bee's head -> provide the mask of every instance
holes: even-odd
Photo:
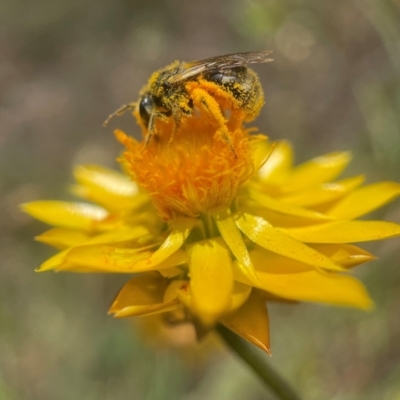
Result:
[[[150,129],[151,129],[152,121],[154,117],[163,117],[167,116],[167,117],[171,115],[171,110],[167,109],[162,100],[158,97],[153,95],[149,92],[145,92],[140,99],[139,104],[139,111],[140,117],[144,125]]]

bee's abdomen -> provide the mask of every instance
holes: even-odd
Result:
[[[204,78],[221,86],[228,92],[232,94],[232,95],[242,108],[251,112],[253,108],[259,101],[262,96],[262,91],[260,83],[256,74],[252,70],[245,67],[235,67],[237,68],[228,69],[204,75]]]

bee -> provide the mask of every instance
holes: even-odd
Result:
[[[104,124],[105,127],[113,117],[118,116],[129,110],[137,110],[142,124],[147,130],[145,141],[146,145],[155,133],[155,121],[160,120],[166,121],[173,117],[175,124],[175,131],[179,129],[181,120],[192,115],[195,108],[210,115],[225,139],[229,141],[224,113],[224,109],[240,111],[244,121],[249,122],[257,116],[263,103],[263,92],[257,74],[246,66],[253,63],[265,63],[274,60],[268,57],[272,51],[238,53],[219,56],[199,61],[187,62],[181,62],[177,61],[155,72],[141,91],[137,102],[125,104],[107,118]]]

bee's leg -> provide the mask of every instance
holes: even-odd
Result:
[[[148,144],[153,136],[155,132],[155,128],[154,121],[155,123],[155,118],[157,115],[156,113],[152,112],[150,115],[149,121],[148,124],[148,130],[147,134],[145,138],[145,143],[144,148],[147,147]]]
[[[196,88],[192,90],[191,96],[193,100],[193,104],[198,107],[199,110],[204,112],[211,117],[212,117],[219,127],[226,127],[226,120],[223,115],[219,105],[215,99],[207,92],[204,89]],[[225,132],[224,136],[227,136],[227,132]]]
[[[180,122],[179,118],[175,117],[174,120],[174,127],[170,137],[168,141],[168,145],[171,144],[174,138],[176,133],[180,127]]]
[[[128,103],[123,105],[117,110],[114,113],[110,114],[103,124],[104,127],[106,127],[111,119],[115,118],[114,117],[122,115],[122,114],[128,110],[134,109],[135,108],[137,104],[136,102],[131,102],[133,103]]]
[[[220,107],[218,103],[209,93],[204,90],[199,88],[195,88],[192,92],[191,95],[194,105],[198,107],[202,111],[212,117],[218,125],[221,132],[224,140],[229,144],[233,152],[235,153],[231,139],[229,136],[228,131],[226,124],[227,122],[223,115]]]

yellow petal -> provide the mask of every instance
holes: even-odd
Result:
[[[96,165],[81,165],[74,168],[74,174],[76,181],[82,185],[92,187],[90,186],[100,187],[107,193],[120,196],[126,198],[135,196],[139,192],[137,184],[131,180],[128,176],[120,172]]]
[[[289,180],[285,184],[284,191],[289,192],[312,186],[319,183],[329,182],[337,177],[345,168],[351,160],[351,156],[349,152],[336,152],[317,157],[298,166],[293,169]]]
[[[101,233],[89,239],[85,244],[114,244],[128,242],[138,242],[137,247],[148,243],[154,240],[154,236],[150,234],[149,228],[139,225],[135,226],[123,226],[119,228],[114,229],[107,232]]]
[[[269,251],[258,246],[256,246],[250,253],[252,259],[257,272],[272,273],[282,274],[283,273],[293,273],[304,272],[308,271],[315,270],[314,266],[289,258],[273,252]],[[239,271],[236,271],[236,266],[234,266],[234,274],[235,278],[242,282],[245,280],[239,275]]]
[[[22,205],[23,210],[32,216],[48,224],[60,227],[72,229],[81,229],[86,231],[90,231],[96,228],[96,224],[108,217],[108,212],[101,207],[92,204],[56,201],[37,201],[28,203]]]
[[[254,170],[256,173],[263,166],[270,156],[272,150],[276,145],[276,143],[271,144],[269,141],[267,136],[260,134],[256,135],[251,136],[252,139],[250,143],[252,147],[252,155]]]
[[[180,291],[184,290],[186,291],[188,287],[189,283],[189,281],[185,280],[175,280],[171,281],[168,282],[170,282],[164,294],[164,302],[170,302],[170,301],[178,299],[179,293]]]
[[[192,302],[192,298],[190,290],[189,284],[185,285],[181,285],[180,281],[178,281],[178,283],[174,285],[170,285],[172,286],[172,293],[175,294],[174,290],[177,286],[175,285],[180,285],[179,289],[177,293],[177,296],[180,302],[189,310],[193,312]],[[169,295],[168,291],[166,295]]]
[[[155,266],[165,260],[180,248],[186,240],[197,221],[196,219],[184,218],[176,218],[175,220],[171,221],[170,226],[171,230],[168,236],[159,248],[153,253],[151,257],[147,262],[147,264]]]
[[[129,210],[148,200],[145,195],[139,194],[138,186],[135,182],[131,181],[129,177],[119,172],[95,165],[76,166],[73,172],[78,183],[86,189],[86,194],[87,198],[112,210]]]
[[[70,247],[81,244],[88,240],[91,236],[88,234],[79,230],[68,229],[62,228],[53,228],[36,237],[35,239],[40,242],[53,246],[60,249],[64,249]]]
[[[280,213],[267,208],[262,207],[256,203],[250,200],[241,199],[240,203],[238,205],[238,209],[243,212],[260,217],[267,221],[275,227],[281,227],[283,228],[288,227],[292,228],[298,226],[312,225],[319,222],[313,219]]]
[[[302,262],[313,266],[331,270],[341,270],[343,269],[331,260],[305,244],[298,241],[276,229],[263,218],[254,216],[246,213],[236,213],[236,222],[239,228],[247,237],[260,246],[268,250]]]
[[[228,208],[224,208],[217,211],[212,214],[219,231],[232,253],[236,257],[243,268],[243,272],[247,275],[250,281],[257,282],[257,278],[255,274],[253,266],[241,233],[236,224],[231,214],[231,210]]]
[[[197,242],[189,246],[187,250],[189,257],[190,281],[190,289],[192,300],[193,311],[197,315],[204,325],[209,326],[215,323],[219,316],[226,311],[229,306],[230,298],[233,288],[233,280],[232,263],[229,251],[222,239],[210,239]]]
[[[187,257],[185,252],[181,250],[176,251],[169,257],[156,265],[146,262],[154,252],[149,249],[149,245],[141,248],[118,247],[115,245],[101,245],[90,245],[78,246],[71,249],[64,258],[68,264],[67,268],[63,265],[57,266],[58,270],[63,270],[74,271],[74,265],[78,268],[85,267],[86,271],[97,272],[122,273],[132,273],[149,271],[157,269],[170,268],[183,263],[187,262]]]
[[[189,309],[193,311],[192,293],[190,292],[189,282],[184,280],[176,280],[172,282],[167,290],[165,297],[165,301],[178,297],[182,303]],[[229,313],[236,310],[244,304],[247,300],[252,290],[252,286],[248,284],[237,281],[234,281],[233,285],[233,289],[230,295],[230,299],[229,304],[225,310],[225,313]],[[240,273],[244,276],[242,272]],[[247,278],[244,279],[248,280]]]
[[[336,221],[334,222],[297,228],[278,228],[293,238],[303,242],[316,243],[346,243],[359,242],[384,239],[400,235],[400,225],[393,223],[381,221]]]
[[[159,217],[152,206],[149,205],[142,208],[144,211],[129,213],[123,216],[125,223],[131,226],[144,225],[157,231],[164,230],[164,223]]]
[[[35,270],[37,272],[43,272],[51,270],[55,270],[56,272],[65,270],[66,271],[70,271],[80,273],[105,272],[103,271],[93,271],[93,269],[73,263],[72,264],[66,261],[66,257],[70,249],[66,249],[58,253],[49,259],[44,262],[40,267]]]
[[[167,312],[173,311],[183,307],[179,302],[179,300],[176,300],[169,303],[162,303],[156,304],[142,305],[128,306],[120,311],[116,312],[113,316],[117,318],[122,318],[140,316],[145,316],[157,314]]]
[[[149,242],[152,237],[150,234],[148,229],[142,226],[137,226],[133,227],[127,226],[93,236],[81,231],[61,228],[54,228],[36,237],[36,240],[53,246],[62,249],[83,244],[90,244],[111,243],[132,241],[138,238],[139,245],[143,245]]]
[[[305,272],[317,269],[311,265],[277,254],[257,246],[249,253],[258,275],[259,272],[273,274],[283,274]],[[355,246],[344,244],[319,244],[311,246],[315,249],[328,257],[338,264],[343,266],[349,268],[370,260],[374,258],[371,254]],[[236,279],[247,284],[252,284],[242,273],[237,263],[234,263],[234,275]]]
[[[288,203],[306,207],[312,207],[331,202],[340,198],[362,184],[366,178],[362,175],[354,177],[335,182],[319,184],[313,187],[306,187],[304,190],[300,189],[294,192],[280,196],[280,199]]]
[[[356,279],[350,276],[331,273],[324,273],[317,271],[310,271],[295,273],[266,273],[258,270],[258,275],[261,283],[260,288],[268,292],[283,298],[300,301],[328,303],[335,305],[346,306],[367,309],[371,308],[373,304],[364,286]]]
[[[65,261],[68,262],[68,269],[63,264],[57,267],[58,270],[69,271],[75,271],[74,266],[80,267],[84,266],[87,271],[94,272],[124,273],[132,273],[141,271],[136,270],[135,267],[139,260],[147,259],[152,253],[147,247],[136,249],[116,247],[115,245],[105,245],[100,244],[96,245],[86,245],[74,247],[66,254]]]
[[[42,272],[57,268],[60,265],[64,262],[66,254],[68,253],[69,249],[67,249],[60,252],[48,259],[43,263],[42,263],[40,267],[35,270],[38,272]]]
[[[177,275],[182,275],[184,271],[181,268],[177,267],[170,267],[172,268],[159,269],[159,272],[163,277],[168,278],[173,278],[179,276]]]
[[[371,260],[376,258],[370,253],[356,246],[348,244],[314,244],[310,246],[319,252],[325,255],[331,259],[336,263],[347,268],[350,268]]]
[[[330,220],[335,217],[330,216],[311,210],[301,207],[286,203],[283,201],[272,198],[255,190],[250,190],[250,198],[263,207],[279,213],[285,214],[290,216],[299,217],[311,221],[323,221]]]
[[[230,305],[226,312],[231,312],[236,310],[240,307],[246,302],[250,295],[252,291],[252,286],[236,281],[234,281],[234,284],[233,289],[231,294],[231,298]]]
[[[141,276],[136,276],[126,283],[119,293],[116,299],[113,303],[109,311],[111,313],[116,317],[125,317],[145,315],[149,315],[173,310],[179,307],[179,301],[176,299],[165,303],[163,298],[169,281],[153,275],[143,275]]]
[[[253,290],[249,298],[244,305],[227,317],[223,318],[221,322],[227,327],[242,337],[260,348],[270,354],[270,345],[269,322],[268,314],[265,300],[257,290]]]
[[[345,197],[327,212],[327,214],[338,218],[347,219],[354,219],[370,212],[384,205],[400,195],[400,184],[393,182],[382,182],[363,187],[351,193]]]
[[[271,154],[271,144],[267,143],[260,147],[264,157],[268,157],[267,161],[264,164],[259,170],[259,176],[264,182],[268,182],[270,184],[281,184],[283,179],[288,175],[288,172],[292,165],[293,161],[293,151],[291,145],[286,141],[282,141],[278,142],[275,142]]]

